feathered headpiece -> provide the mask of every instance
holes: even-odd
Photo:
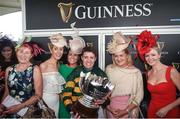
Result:
[[[31,48],[33,56],[38,56],[36,55],[43,53],[41,52],[46,52],[46,51],[39,47],[37,43],[33,42],[31,42],[31,38],[33,37],[26,37],[22,39],[18,39],[20,40],[17,42],[16,50],[17,49],[22,46],[25,46],[26,48],[26,46]]]
[[[79,33],[76,27],[74,27],[76,22],[75,22],[71,24],[71,28],[76,32],[71,36],[72,38],[72,40],[69,40],[69,44],[70,50],[76,54],[81,54],[82,52],[82,50],[85,46],[85,42],[83,38],[77,35],[79,34]]]
[[[113,54],[121,51],[127,48],[129,45],[131,41],[131,39],[126,38],[121,32],[117,32],[113,35],[113,39],[108,43],[107,50],[110,54]]]
[[[145,30],[141,32],[140,35],[136,36],[138,37],[137,40],[138,40],[136,46],[138,53],[142,61],[145,61],[144,55],[150,51],[150,49],[156,46],[157,46],[157,40],[159,37],[159,35],[152,35],[151,31],[150,31]]]

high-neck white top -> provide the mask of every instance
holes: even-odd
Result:
[[[63,86],[66,82],[59,72],[49,72],[45,73],[42,73],[43,81],[43,92],[46,93],[56,93],[58,94],[62,92],[63,88]]]

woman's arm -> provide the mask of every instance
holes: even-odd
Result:
[[[1,101],[3,101],[5,98],[9,93],[8,89],[7,80],[8,74],[11,67],[8,67],[5,72],[5,89],[4,94]],[[3,113],[3,109],[4,107],[1,103],[0,106],[0,115],[4,114]]]
[[[162,108],[156,113],[159,117],[162,117],[166,116],[167,113],[171,110],[179,105],[180,105],[180,97],[178,98],[173,102]],[[180,91],[180,75],[178,71],[177,70],[173,68],[171,71],[170,76],[173,82],[179,91]]]
[[[171,71],[171,75],[170,75],[172,80],[176,86],[179,91],[180,91],[180,76],[179,72],[175,69],[173,68]],[[168,105],[167,106],[168,109],[170,110],[179,105],[180,105],[180,98],[177,98],[175,101]]]
[[[136,83],[135,89],[133,90],[134,94],[134,95],[131,96],[131,101],[129,101],[133,104],[128,106],[131,106],[126,108],[129,110],[132,110],[134,107],[139,106],[142,100],[144,95],[143,80],[141,72],[139,72],[141,71],[137,72],[136,78],[137,76],[136,80],[135,84]]]
[[[43,87],[42,74],[39,67],[37,66],[35,66],[34,69],[33,73],[34,87],[35,91],[35,95],[33,96],[29,99],[23,103],[22,103],[24,106],[25,107],[34,103],[38,101],[38,99],[40,99],[42,97]]]
[[[140,104],[142,100],[144,95],[143,82],[142,75],[140,71],[138,72],[136,78],[137,76],[136,81],[136,87],[134,97],[131,97],[132,101],[131,102],[126,108],[124,111],[126,115],[127,114],[130,113],[133,109],[140,105]],[[136,115],[137,117],[138,114],[133,115],[135,116]]]
[[[2,102],[9,93],[7,81],[8,79],[7,80],[9,72],[12,67],[8,67],[5,72],[5,90],[4,94],[2,98]]]

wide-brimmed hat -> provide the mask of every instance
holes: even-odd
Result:
[[[116,32],[113,36],[113,39],[108,43],[107,50],[110,54],[113,54],[121,51],[127,48],[129,45],[131,41],[132,40],[126,37],[120,32]]]
[[[82,52],[82,50],[85,46],[85,42],[83,38],[78,36],[77,37],[73,37],[73,39],[71,40],[69,40],[69,47],[72,52],[76,54],[81,54]]]
[[[58,47],[62,47],[67,46],[67,44],[66,40],[62,35],[61,33],[57,33],[59,34],[54,34],[51,36],[49,38],[52,44]]]

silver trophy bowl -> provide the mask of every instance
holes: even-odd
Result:
[[[94,74],[89,73],[91,72],[84,74],[86,73],[81,72],[80,75],[80,80],[79,84],[81,91],[83,94],[83,95],[78,101],[83,105],[89,108],[97,108],[97,105],[94,104],[94,101],[97,100],[101,100],[105,99],[105,97],[109,96],[107,95],[111,93],[115,86],[111,84],[111,82],[106,78],[101,77]]]

